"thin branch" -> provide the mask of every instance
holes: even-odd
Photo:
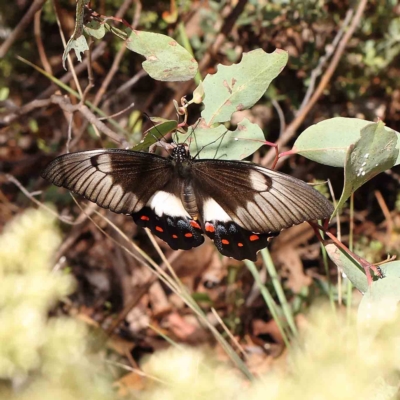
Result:
[[[85,105],[79,103],[76,105],[72,105],[68,98],[61,96],[57,95],[53,95],[51,98],[52,103],[59,105],[62,110],[72,113],[78,111],[92,124],[100,131],[111,139],[125,148],[129,147],[129,142],[124,138],[119,135],[113,131],[95,116],[89,108]]]
[[[277,100],[273,99],[272,102],[272,104],[276,111],[277,112],[280,123],[280,128],[279,137],[282,136],[283,132],[285,131],[286,125],[285,117],[281,107],[280,106],[279,102]]]
[[[309,101],[287,128],[282,136],[277,141],[278,146],[282,147],[291,140],[302,123],[310,111],[322,94],[336,69],[341,58],[348,43],[359,23],[365,8],[368,0],[360,0],[356,12],[349,28],[346,32],[339,44],[328,68],[322,78],[316,90]],[[268,165],[274,157],[273,151],[271,149],[265,156],[262,161],[262,165]]]
[[[24,195],[37,205],[50,213],[63,222],[70,225],[76,225],[77,223],[78,222],[74,222],[69,218],[63,217],[61,216],[55,211],[51,208],[47,206],[40,201],[35,198],[32,193],[29,192],[15,177],[10,174],[5,175],[6,179],[16,185]]]
[[[300,107],[297,113],[301,112],[301,111],[306,105],[309,101],[314,91],[316,80],[321,74],[323,68],[327,62],[334,52],[338,45],[354,14],[354,9],[349,9],[346,14],[346,16],[340,29],[337,33],[334,39],[330,45],[326,46],[326,54],[320,58],[319,62],[317,66],[311,73],[311,75],[308,89]]]
[[[40,9],[35,13],[34,20],[34,33],[36,44],[41,62],[44,69],[49,75],[53,75],[53,73],[51,65],[48,60],[43,44],[43,42],[41,36],[41,16],[42,10]]]
[[[46,0],[34,0],[34,1],[29,9],[18,24],[13,31],[7,38],[0,47],[0,58],[4,58],[7,53],[14,42],[21,34],[25,32],[27,27],[34,17],[35,13],[42,8]]]

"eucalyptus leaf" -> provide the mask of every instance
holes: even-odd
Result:
[[[257,49],[244,54],[240,63],[229,66],[218,65],[218,70],[215,74],[206,76],[203,83],[205,97],[203,102],[205,107],[201,114],[207,125],[211,126],[212,124],[229,121],[234,112],[248,109],[254,105],[261,97],[265,92],[273,79],[280,73],[286,64],[288,59],[288,53],[277,48],[273,53],[266,53],[261,49]]]
[[[335,117],[318,123],[311,126],[302,132],[294,144],[293,151],[307,158],[319,163],[335,167],[344,167],[347,152],[350,146],[355,143],[360,139],[361,130],[373,122],[355,118],[351,118]],[[385,130],[399,134],[386,126]],[[400,157],[396,161],[396,165],[400,163]]]
[[[164,35],[155,33],[133,30],[126,41],[127,48],[146,57],[146,61],[142,64],[146,72],[154,79],[162,81],[186,81],[192,79],[196,75],[198,68],[198,64],[191,54],[173,39]]]
[[[65,63],[69,53],[72,49],[75,53],[77,58],[81,63],[82,59],[81,53],[82,54],[89,49],[86,39],[84,35],[82,35],[75,39],[72,36],[69,40],[64,51],[62,58],[63,68],[66,69],[66,65]]]
[[[136,145],[131,149],[137,151],[142,151],[148,149],[152,145],[161,140],[164,136],[173,131],[177,128],[178,123],[174,120],[165,120],[165,119],[153,117],[149,119],[156,124],[153,127],[146,131],[144,136],[142,140]]]
[[[89,35],[97,39],[99,39],[103,38],[106,32],[105,25],[106,24],[101,23],[98,21],[92,21],[85,25],[84,27],[84,31]]]
[[[76,6],[76,20],[73,34],[72,35],[67,44],[62,57],[63,68],[66,69],[66,65],[65,62],[70,51],[74,49],[77,59],[82,62],[81,52],[82,54],[89,49],[89,48],[83,33],[84,7],[89,3],[89,0],[78,0]]]
[[[361,132],[361,137],[354,145],[350,145],[347,154],[344,172],[345,178],[343,191],[333,216],[342,207],[351,194],[369,180],[378,174],[394,166],[400,150],[396,149],[398,137],[394,131],[385,129],[384,124],[381,122],[370,124],[364,127]]]
[[[193,156],[198,154],[198,158],[204,159],[237,160],[243,159],[254,153],[258,149],[265,144],[265,139],[264,134],[260,127],[246,119],[244,119],[237,125],[237,129],[233,131],[228,130],[223,124],[216,127],[210,127],[205,124],[203,120],[197,125],[193,127],[185,134],[177,133],[177,141],[180,143],[188,143],[190,151]]]
[[[380,266],[384,276],[383,278],[373,282],[361,300],[358,311],[358,320],[359,328],[363,335],[364,344],[368,344],[375,336],[384,324],[398,317],[398,305],[400,301],[400,261],[393,261]]]
[[[347,253],[340,249],[334,244],[330,243],[325,246],[328,255],[332,262],[341,270],[345,273],[347,277],[352,283],[361,293],[365,293],[368,289],[368,282],[365,274],[361,266]]]

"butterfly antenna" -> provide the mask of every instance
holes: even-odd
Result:
[[[222,145],[222,142],[224,137],[228,131],[228,129],[216,139],[213,141],[205,145],[197,152],[193,158],[196,158],[199,154],[202,151],[208,146],[209,146],[215,143],[221,139],[221,140],[218,146],[215,154],[217,154],[220,146]]]

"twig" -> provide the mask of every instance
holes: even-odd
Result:
[[[93,50],[92,55],[92,61],[94,61],[101,57],[105,50],[108,45],[106,41],[101,41],[99,45]],[[129,8],[130,0],[125,0],[119,8],[116,13],[116,17],[119,18],[123,16]],[[56,85],[52,85],[40,94],[37,97],[41,99],[50,97],[57,89]],[[87,67],[87,58],[83,62],[76,65],[75,70],[76,74],[79,74],[84,71]],[[72,71],[69,71],[60,78],[59,80],[64,83],[68,82],[72,76]]]
[[[52,103],[50,99],[44,99],[42,100],[34,100],[27,104],[19,108],[14,109],[12,113],[9,114],[4,116],[3,119],[0,119],[0,123],[5,125],[9,125],[10,124],[20,116],[24,115],[28,113],[29,113],[37,108],[40,108],[48,106]]]
[[[116,113],[109,116],[104,117],[100,118],[97,118],[101,121],[107,120],[113,118],[122,114],[129,110],[135,106],[135,103],[133,102],[124,109],[119,111]]]
[[[330,45],[326,47],[326,54],[320,58],[319,62],[317,66],[311,73],[311,75],[308,89],[300,107],[297,113],[301,111],[309,101],[314,90],[316,82],[317,77],[321,75],[323,68],[333,53],[341,39],[354,13],[354,9],[349,9],[346,14],[346,16],[340,29],[337,33],[334,39]]]
[[[232,333],[228,328],[224,322],[215,309],[212,306],[211,310],[214,316],[222,327],[231,340],[235,345],[242,355],[243,355],[244,359],[248,358],[246,353],[243,348],[235,337]]]
[[[56,21],[59,28],[59,31],[60,35],[63,45],[64,49],[66,48],[67,42],[65,38],[64,32],[63,32],[60,20],[58,15],[58,11],[57,0],[52,0],[54,11],[56,17]],[[69,66],[69,70],[71,71],[75,84],[81,98],[83,97],[81,86],[77,77],[76,71],[75,71],[71,56],[68,53],[67,57]]]
[[[106,76],[102,82],[101,86],[96,93],[95,97],[92,103],[96,107],[98,106],[101,100],[104,100],[104,96],[110,83],[117,72],[120,64],[125,53],[126,49],[126,43],[123,44],[117,53],[114,59],[111,67]],[[80,139],[87,127],[87,122],[84,122],[81,127],[76,137],[76,138],[71,145],[75,145]],[[140,2],[136,0],[137,6],[135,12],[134,23],[138,24],[137,23],[140,16],[141,6]],[[133,0],[124,0],[124,6],[127,10],[131,4]],[[137,17],[138,11],[139,13],[139,17]]]
[[[110,102],[111,99],[115,96],[120,95],[124,92],[129,89],[134,85],[142,78],[148,74],[145,70],[140,70],[131,78],[126,82],[123,84],[108,97],[106,95],[105,102]]]
[[[282,136],[283,132],[285,131],[286,125],[285,117],[281,107],[280,106],[278,101],[274,99],[272,100],[272,104],[276,111],[277,112],[280,123],[280,128],[279,137]]]
[[[41,9],[46,0],[34,0],[29,9],[18,24],[13,31],[7,38],[0,47],[0,58],[3,58],[7,53],[14,42],[26,29],[29,24],[33,19],[36,12]]]
[[[65,97],[56,95],[52,95],[51,98],[52,103],[59,105],[61,109],[62,109],[71,113],[78,111],[92,124],[95,126],[103,133],[111,139],[125,148],[129,147],[129,142],[124,138],[119,135],[113,131],[97,118],[86,105],[78,103],[77,105],[72,105],[69,100]]]
[[[44,209],[56,217],[63,222],[70,225],[74,225],[78,222],[73,222],[68,218],[60,216],[60,215],[51,208],[47,206],[35,198],[34,198],[33,194],[28,191],[15,177],[10,174],[5,175],[6,179],[16,185],[26,197],[27,197],[33,202],[40,207]]]
[[[39,54],[40,59],[44,69],[49,75],[53,75],[53,73],[51,65],[49,62],[44,49],[43,42],[41,36],[41,15],[42,9],[40,9],[35,13],[34,18],[34,33],[36,44]]]
[[[123,56],[126,50],[126,43],[123,43],[117,54],[114,59],[111,67],[100,88],[97,92],[93,103],[96,107],[98,105],[106,92],[109,85],[118,69]],[[141,9],[141,5],[140,1],[135,0],[136,5],[135,14],[133,19],[132,28],[136,29],[140,17]],[[132,0],[124,0],[127,7],[132,3]]]
[[[277,141],[277,146],[282,147],[291,140],[295,133],[302,123],[312,108],[319,99],[330,80],[348,43],[359,23],[367,3],[367,0],[360,0],[357,9],[350,26],[340,42],[329,66],[322,78],[316,90],[308,102],[297,116],[289,125],[281,137]],[[272,160],[274,156],[273,151],[269,150],[262,160],[262,165],[268,165]]]
[[[387,225],[387,234],[386,232],[387,237],[387,241],[389,241],[393,230],[393,221],[390,212],[384,199],[380,191],[376,190],[375,190],[374,194],[384,215]]]

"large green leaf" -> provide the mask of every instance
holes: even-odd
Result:
[[[192,127],[187,134],[177,133],[177,140],[179,143],[188,142],[192,157],[199,153],[199,158],[204,159],[219,159],[240,160],[245,158],[252,154],[265,143],[264,133],[258,125],[253,123],[245,119],[238,124],[236,131],[230,131],[223,124],[216,127],[208,127],[204,122]]]
[[[347,253],[340,249],[334,244],[331,243],[325,246],[328,255],[332,262],[341,270],[345,273],[347,277],[352,283],[361,293],[365,293],[368,289],[368,282],[365,274],[361,266]]]
[[[287,63],[288,55],[285,51],[278,49],[269,54],[260,49],[244,53],[241,62],[237,64],[229,66],[218,65],[218,72],[212,75],[207,75],[203,83],[205,97],[203,102],[205,107],[201,115],[209,126],[216,123],[229,121],[234,112],[250,108],[258,101],[265,92],[271,82],[282,70]]]
[[[347,152],[350,146],[359,140],[362,129],[373,122],[354,118],[346,118],[338,117],[323,121],[311,126],[300,134],[293,147],[293,151],[319,163],[336,167],[344,167]],[[386,126],[385,130],[399,134]],[[398,158],[396,164],[400,164],[400,158]]]
[[[369,344],[380,330],[383,325],[394,320],[398,315],[398,307],[400,300],[400,261],[395,261],[384,264],[381,268],[384,278],[374,281],[368,289],[360,303],[358,311],[358,320],[359,328],[362,333],[363,341],[365,345]]]
[[[399,153],[397,146],[398,137],[394,131],[385,129],[384,124],[380,122],[370,124],[364,127],[361,132],[361,137],[354,145],[350,145],[346,156],[346,160],[344,172],[345,178],[343,192],[333,215],[342,207],[351,194],[369,180],[378,174],[394,166]]]
[[[145,56],[146,60],[142,64],[147,73],[154,79],[162,81],[186,81],[193,78],[196,74],[198,69],[198,64],[191,54],[187,51],[173,39],[165,35],[148,32],[138,31],[134,30],[129,36],[126,43],[128,49]]]

